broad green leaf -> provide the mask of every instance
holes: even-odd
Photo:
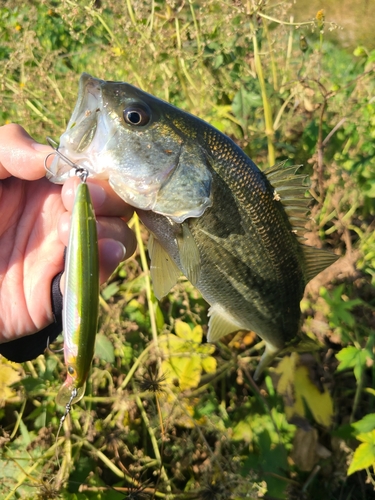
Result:
[[[348,469],[347,474],[350,475],[357,471],[367,468],[375,464],[375,444],[371,443],[364,442],[358,446],[354,453],[352,461]]]
[[[111,283],[102,290],[101,294],[104,300],[107,301],[118,292],[120,288],[119,285],[120,282],[116,281],[118,282],[113,282]]]
[[[365,368],[366,364],[368,358],[372,358],[372,355],[369,350],[365,349],[358,349],[353,346],[349,346],[343,349],[335,356],[340,362],[337,368],[338,371],[342,371],[349,368],[353,368],[354,375],[358,381],[361,378],[362,372]]]
[[[343,348],[337,355],[336,353],[336,357],[340,362],[340,363],[337,368],[337,371],[341,371],[350,368],[354,367],[356,364],[359,351],[356,347],[352,346],[350,346]]]
[[[375,429],[369,432],[361,433],[356,436],[356,438],[360,441],[374,445],[375,445]]]
[[[95,356],[99,357],[100,359],[105,361],[109,363],[114,363],[115,360],[114,349],[113,345],[109,339],[104,335],[102,334],[97,334],[96,338],[95,349]]]
[[[352,427],[354,427],[355,431],[359,433],[367,433],[375,429],[375,413],[372,413],[367,415],[362,419],[352,424]]]
[[[20,428],[20,432],[22,436],[25,446],[27,446],[32,442],[33,438],[33,436],[31,432],[30,434],[27,427],[21,418],[19,428]]]
[[[253,438],[253,434],[254,434],[251,427],[247,421],[240,421],[234,428],[232,438],[234,441],[238,441],[243,440],[246,442],[251,442]]]

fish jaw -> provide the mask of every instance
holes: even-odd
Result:
[[[192,141],[170,124],[170,118],[163,116],[163,105],[169,106],[158,99],[145,93],[126,83],[105,81],[83,74],[80,79],[78,99],[67,128],[60,138],[59,151],[78,166],[85,168],[92,177],[107,179],[114,190],[121,198],[133,207],[165,215],[180,223],[190,217],[200,217],[211,204],[211,176],[202,151],[198,163],[194,153]],[[57,155],[48,169],[47,177],[51,182],[62,183],[76,171]],[[126,112],[135,108],[142,109],[148,119],[147,125],[135,127],[125,121]]]

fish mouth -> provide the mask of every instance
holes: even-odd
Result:
[[[81,77],[79,83],[79,89],[77,102],[66,131],[70,131],[69,142],[74,151],[81,153],[89,146],[93,139],[98,125],[98,114],[101,110],[103,105],[101,87],[104,82],[94,78],[85,73]]]
[[[78,96],[75,107],[67,126],[66,131],[61,135],[58,151],[60,152],[79,167],[87,170],[90,175],[95,175],[95,177],[107,178],[109,177],[98,169],[99,162],[95,160],[106,150],[106,145],[111,139],[116,132],[103,111],[103,101],[102,86],[106,83],[102,80],[97,79],[86,73],[83,73],[80,78]],[[62,183],[69,177],[75,175],[76,169],[69,165],[57,154],[48,169],[47,173],[47,177],[51,182]],[[100,128],[100,134],[96,133]]]

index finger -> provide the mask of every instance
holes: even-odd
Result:
[[[87,181],[96,216],[110,216],[121,217],[128,221],[133,214],[134,208],[125,203],[113,190],[109,185],[107,181],[89,178]],[[81,182],[78,177],[72,177],[65,182],[62,189],[62,198],[65,208],[70,212],[72,211],[75,197],[75,192],[78,185]]]
[[[21,126],[16,124],[8,124],[0,127],[0,179],[4,179],[11,176],[26,180],[34,180],[39,179],[45,176],[44,160],[47,154],[54,151],[50,146],[37,143],[34,140]]]

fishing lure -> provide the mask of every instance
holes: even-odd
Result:
[[[81,181],[77,188],[72,212],[69,239],[66,256],[63,313],[64,358],[67,369],[67,377],[56,397],[57,404],[65,406],[66,410],[61,420],[61,425],[71,409],[71,405],[79,401],[84,395],[86,383],[94,353],[95,339],[97,331],[99,304],[99,264],[97,231],[95,215],[89,190],[86,181],[88,172],[61,154],[55,146],[55,154],[60,156],[75,169],[75,173]],[[48,138],[50,143],[53,147],[55,142]]]
[[[80,172],[77,170],[76,174],[81,176],[81,181],[77,188],[72,214],[69,241],[66,257],[63,316],[64,355],[67,370],[67,378],[57,394],[56,402],[60,405],[70,405],[80,400],[84,395],[86,383],[94,353],[95,339],[97,330],[99,301],[99,266],[96,221],[89,190],[86,181],[87,171]]]

